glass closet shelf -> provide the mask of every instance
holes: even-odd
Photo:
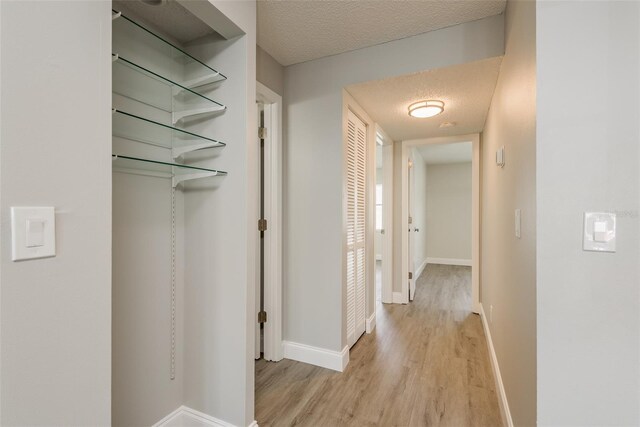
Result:
[[[161,147],[167,148],[172,150],[172,158],[175,159],[186,153],[205,149],[223,147],[227,145],[223,142],[181,129],[123,111],[114,108],[112,111],[115,114],[113,122],[113,135],[119,137]]]
[[[207,106],[200,106],[186,110],[173,112],[173,124],[177,123],[182,119],[189,117],[207,114],[222,112],[226,111],[226,106],[184,86],[170,79],[152,71],[125,58],[117,54],[112,53],[112,62],[122,64],[148,77],[155,79],[172,87],[174,91],[174,95],[182,95],[193,96],[197,100],[206,102]]]
[[[189,180],[198,179],[216,176],[225,176],[228,172],[180,164],[163,162],[159,161],[114,154],[112,156],[112,165],[118,169],[129,170],[142,171],[154,174],[168,175],[172,177],[172,184],[174,188],[180,183]]]
[[[194,63],[203,69],[202,71],[196,74],[201,74],[201,76],[190,80],[183,83],[184,86],[191,88],[197,87],[223,81],[227,79],[225,75],[207,65],[159,35],[137,22],[118,11],[112,9],[112,20],[122,19],[133,26],[137,29],[143,31],[157,40],[167,47],[173,49],[176,54],[184,58],[184,63]]]

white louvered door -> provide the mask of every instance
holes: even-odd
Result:
[[[347,284],[347,335],[348,345],[351,347],[365,331],[365,245],[366,197],[366,125],[349,110],[347,120],[347,206],[347,249],[346,254]]]

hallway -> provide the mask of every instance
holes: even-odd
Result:
[[[372,334],[365,334],[351,350],[349,364],[343,374],[287,359],[273,364],[262,360],[256,361],[256,418],[260,426],[287,426],[291,425],[324,426],[350,425],[411,426],[429,425],[452,426],[500,426],[501,420],[489,358],[480,317],[471,313],[471,268],[429,264],[418,280],[415,300],[410,305],[385,305],[378,303],[377,326]]]

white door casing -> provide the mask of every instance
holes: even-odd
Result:
[[[480,184],[480,134],[468,134],[455,136],[430,138],[402,141],[402,158],[401,165],[403,169],[401,173],[402,180],[401,185],[401,201],[402,217],[400,218],[402,226],[401,228],[402,274],[406,279],[408,275],[408,246],[409,234],[408,213],[409,209],[408,204],[408,175],[407,170],[409,154],[412,147],[429,144],[444,144],[462,142],[472,142],[472,148],[472,275],[472,305],[471,309],[475,314],[480,314]],[[404,298],[408,297],[408,289],[409,284],[407,280],[402,280],[402,294]],[[408,299],[401,302],[407,303]]]
[[[382,244],[381,299],[383,303],[393,303],[393,141],[389,138],[378,128],[378,132],[384,134],[384,141],[382,149],[383,153],[383,228],[385,232],[382,236]]]
[[[263,358],[268,361],[278,361],[283,358],[282,335],[282,319],[283,315],[282,292],[282,136],[282,97],[260,83],[257,83],[257,101],[263,104],[264,112],[264,125],[266,129],[264,161],[264,216],[267,221],[267,230],[264,236],[265,257],[264,262],[264,308],[267,313],[267,321],[264,326]]]
[[[408,298],[410,302],[415,298],[415,286],[416,282],[414,257],[415,233],[414,215],[415,183],[415,176],[413,166],[414,159],[410,154],[407,167],[408,169],[408,211],[409,217],[408,238],[408,277],[403,278],[408,281]]]
[[[347,303],[347,343],[350,348],[365,331],[365,317],[366,303],[365,296],[366,272],[365,268],[366,202],[366,162],[367,126],[349,109],[347,118],[346,147],[346,164],[347,168],[346,191],[346,221],[347,225],[346,240],[346,261],[347,275],[346,279]]]

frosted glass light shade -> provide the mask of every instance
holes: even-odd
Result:
[[[444,102],[436,100],[427,100],[425,101],[421,101],[411,104],[408,108],[408,112],[410,116],[418,118],[426,118],[435,116],[442,113],[444,110]]]

